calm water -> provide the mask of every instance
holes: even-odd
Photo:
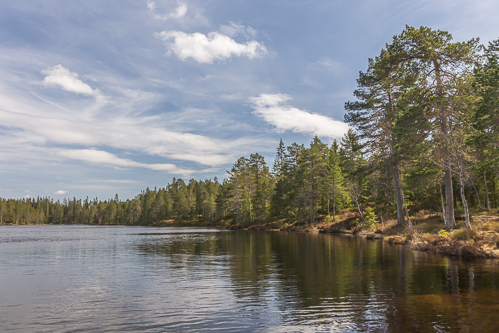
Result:
[[[187,228],[100,227],[85,226],[1,226],[0,231],[0,332],[110,332],[125,331],[148,332],[222,331],[299,332],[331,331],[350,332],[499,332],[499,265],[497,261],[463,261],[407,250],[380,242],[340,236],[273,232],[242,232]]]

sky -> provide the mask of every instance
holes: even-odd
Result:
[[[425,26],[450,32],[456,42],[478,37],[483,44],[499,38],[499,0],[376,0],[333,0],[327,1],[287,0],[202,0],[119,0],[113,1],[17,0],[0,2],[0,198],[35,197],[109,199],[118,194],[121,200],[134,197],[146,188],[163,187],[174,178],[223,179],[237,158],[255,153],[263,155],[271,166],[280,138],[287,146],[294,142],[308,145],[316,134],[326,144],[340,139],[349,128],[343,121],[345,102],[352,101],[358,73],[367,69],[368,59],[377,56],[385,45],[406,26]]]

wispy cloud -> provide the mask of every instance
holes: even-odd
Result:
[[[186,15],[187,11],[188,8],[186,4],[184,3],[179,2],[179,4],[175,11],[169,15],[171,16],[169,17],[180,18]]]
[[[102,146],[138,152],[186,161],[191,161],[212,166],[220,165],[231,161],[233,153],[248,144],[258,140],[243,138],[227,141],[211,138],[203,135],[170,131],[163,128],[159,117],[151,117],[108,119],[101,119],[89,121],[76,118],[70,119],[53,118],[37,116],[0,110],[0,120],[4,126],[9,126],[10,140],[17,143],[77,145],[98,147]],[[83,156],[91,155],[96,163],[106,161],[119,166],[145,166],[111,159],[109,155],[105,155],[91,151],[84,152]],[[177,169],[170,166],[151,165],[146,168],[153,170],[173,171]],[[63,155],[67,157],[72,157],[77,155]]]
[[[189,176],[197,171],[191,170],[179,168],[176,165],[167,163],[163,164],[156,163],[154,164],[149,164],[137,162],[129,159],[120,158],[114,154],[104,151],[93,149],[65,149],[56,151],[58,155],[77,160],[98,164],[102,164],[119,167],[138,167],[158,171],[164,171],[185,176]]]
[[[262,94],[256,97],[250,99],[254,109],[253,113],[259,116],[269,123],[275,126],[277,131],[282,132],[288,130],[298,133],[309,134],[315,134],[321,137],[334,138],[340,138],[347,132],[349,128],[347,124],[329,117],[293,107],[287,104],[291,97],[285,94]]]
[[[187,12],[188,8],[187,4],[184,3],[180,1],[177,1],[177,6],[174,11],[167,14],[163,15],[156,14],[155,17],[156,19],[167,20],[171,18],[181,18],[185,16]],[[147,4],[147,8],[152,11],[156,11],[157,7],[156,8],[156,3],[152,1],[148,1]]]
[[[63,195],[67,193],[67,191],[65,190],[58,190],[54,192],[54,194],[59,195]]]
[[[41,83],[46,86],[58,86],[64,90],[72,92],[79,94],[90,95],[97,95],[100,91],[97,89],[93,89],[89,85],[78,79],[78,74],[70,71],[70,70],[65,68],[60,64],[41,71],[42,74],[48,75],[43,79]]]
[[[150,10],[155,10],[156,8],[156,6],[154,2],[152,1],[147,1],[147,8]]]
[[[268,52],[264,44],[253,40],[242,44],[237,42],[229,36],[216,32],[212,32],[205,35],[198,32],[190,34],[180,31],[173,30],[171,31],[162,31],[156,35],[165,42],[170,54],[172,51],[180,60],[184,61],[189,58],[191,58],[200,63],[212,64],[214,61],[225,60],[234,57],[246,56],[250,59],[263,57]]]

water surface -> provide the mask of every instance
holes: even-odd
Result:
[[[166,228],[102,226],[1,226],[0,231],[0,331],[5,332],[185,332],[189,331],[298,332],[332,331],[347,332],[499,332],[499,266],[497,261],[487,260],[465,261],[408,250],[381,242],[349,237],[302,233],[227,231],[193,228]]]

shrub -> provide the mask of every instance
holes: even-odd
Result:
[[[447,237],[449,236],[449,232],[447,230],[443,229],[438,232],[438,233],[440,236]]]
[[[374,212],[373,208],[368,207],[364,212],[364,218],[365,222],[363,222],[358,219],[354,221],[358,227],[365,227],[372,231],[378,230],[377,225],[379,221],[378,222],[378,217]]]

